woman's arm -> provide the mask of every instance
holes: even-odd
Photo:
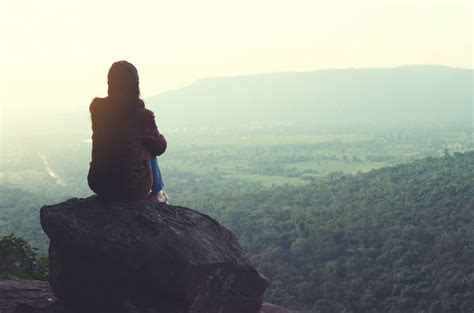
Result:
[[[156,125],[155,117],[152,111],[144,109],[143,124],[144,129],[143,136],[143,141],[145,145],[152,155],[158,156],[164,153],[167,147],[167,142],[165,138],[159,131]]]

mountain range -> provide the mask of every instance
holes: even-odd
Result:
[[[358,69],[333,69],[308,72],[296,72],[276,73],[202,79],[187,87],[162,93],[146,100],[147,106],[156,112],[162,125],[226,125],[276,121],[308,125],[382,125],[457,124],[472,124],[472,112],[473,70],[432,65],[390,68]]]
[[[300,72],[270,73],[240,76],[207,78],[180,89],[172,90],[144,99],[147,106],[155,112],[160,129],[165,130],[182,126],[200,127],[245,126],[251,124],[266,122],[283,122],[287,124],[305,126],[311,129],[323,126],[350,127],[356,128],[420,126],[460,125],[472,127],[473,115],[473,98],[474,82],[472,69],[455,68],[435,65],[394,67],[392,68],[354,69],[334,69]],[[67,111],[41,111],[41,114],[22,110],[4,117],[2,127],[2,135],[85,132],[91,130],[88,108],[89,103],[84,103],[80,110],[74,109]],[[20,125],[16,122],[19,118],[23,121]]]

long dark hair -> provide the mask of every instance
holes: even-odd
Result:
[[[109,99],[113,102],[117,109],[121,110],[126,114],[133,113],[137,108],[145,106],[143,102],[140,98],[139,80],[138,71],[134,65],[126,61],[123,60],[113,63],[108,72],[108,93]]]

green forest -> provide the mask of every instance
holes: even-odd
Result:
[[[302,186],[283,186],[240,193],[227,190],[194,198],[193,203],[229,226],[240,239],[241,245],[250,253],[252,261],[273,281],[267,293],[268,300],[289,307],[316,312],[471,312],[474,308],[474,193],[474,151],[440,158],[428,158],[407,164],[384,168],[358,175],[336,175]]]
[[[188,192],[175,192],[174,202],[196,208],[212,216],[227,226],[235,233],[254,264],[272,281],[266,295],[267,301],[308,312],[472,312],[474,305],[474,201],[474,151],[429,158],[354,174],[338,172],[304,184],[266,185],[238,180],[230,181],[219,176],[209,176],[203,185],[202,176],[181,175],[187,183]],[[44,278],[44,259],[37,257],[44,251],[34,251],[27,241],[7,235],[0,243],[0,261],[4,276],[23,278]],[[34,213],[47,198],[36,199],[27,193],[24,202],[17,202],[19,190],[2,188],[2,202],[10,201],[10,206],[24,206],[24,211],[17,211],[6,220],[3,216],[2,223],[11,223],[34,232],[36,227],[25,227],[36,222],[36,215],[26,213],[35,205]],[[12,253],[23,261],[12,267]]]

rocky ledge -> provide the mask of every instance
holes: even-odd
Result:
[[[184,207],[150,203],[145,201],[129,203],[105,202],[94,196],[86,199],[72,199],[56,205],[42,207],[41,212],[41,225],[50,239],[49,256],[50,260],[49,281],[52,291],[58,299],[68,307],[84,310],[96,309],[100,311],[109,310],[113,312],[182,313],[257,313],[261,308],[267,281],[249,262],[236,238],[231,232],[209,216]]]
[[[0,281],[0,313],[89,313],[93,311],[86,312],[84,311],[71,310],[64,306],[53,294],[47,282],[37,281],[13,281]],[[283,308],[270,304],[264,303],[261,309],[261,313],[294,313]],[[104,313],[112,313],[110,312],[104,311]],[[93,313],[101,313],[97,311]]]

